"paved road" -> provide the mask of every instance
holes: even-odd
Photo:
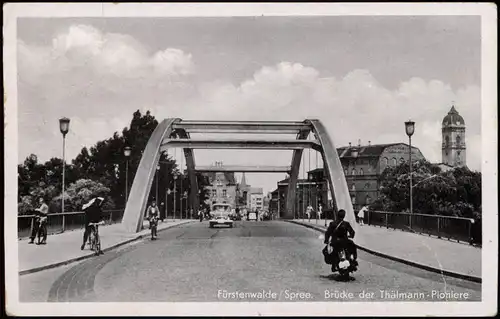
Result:
[[[481,299],[481,285],[428,272],[384,259],[359,251],[360,270],[354,274],[354,280],[347,282],[337,281],[336,276],[331,275],[329,266],[323,263],[321,252],[323,245],[318,232],[299,225],[279,221],[259,222],[237,222],[235,228],[209,229],[207,223],[192,223],[161,232],[157,241],[145,240],[85,261],[75,265],[20,277],[20,289],[21,301],[51,301],[55,302],[76,301],[143,302],[202,301],[289,301],[294,297],[301,301],[355,301],[366,300],[391,301],[397,300],[406,301],[425,300],[444,301],[454,292],[457,301],[477,301]],[[253,293],[240,299],[231,293]],[[382,298],[381,289],[389,294]],[[268,292],[261,300],[260,292]],[[399,292],[400,296],[394,296],[393,292]]]

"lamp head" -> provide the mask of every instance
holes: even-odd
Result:
[[[126,157],[130,157],[131,153],[131,148],[128,146],[127,145],[124,149],[124,156]]]
[[[415,122],[414,122],[410,120],[406,122],[405,123],[406,134],[410,137],[414,134],[415,126]]]
[[[69,127],[70,119],[65,117],[64,117],[60,119],[59,118],[60,130],[64,137],[68,132],[69,130]]]

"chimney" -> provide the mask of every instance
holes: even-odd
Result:
[[[371,141],[368,141],[368,146],[371,146]]]
[[[358,139],[358,147],[362,146],[361,145],[361,141],[362,140]]]
[[[351,142],[349,142],[349,149],[351,146]]]

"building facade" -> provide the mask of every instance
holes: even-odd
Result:
[[[242,209],[244,208],[253,210],[257,209],[262,210],[264,207],[264,193],[262,188],[254,187],[246,183],[246,178],[245,173],[243,173],[241,182],[237,184],[236,191],[237,200],[236,201],[236,207]]]
[[[256,210],[262,210],[264,207],[264,198],[263,189],[261,188],[256,188],[252,187],[250,190],[249,195],[249,205],[246,207],[253,211]]]
[[[442,125],[442,163],[455,167],[466,166],[466,155],[465,126],[465,122],[462,116],[457,111],[453,105],[448,114],[443,118]]]
[[[237,187],[235,179],[234,173],[228,172],[215,172],[211,173],[204,173],[203,175],[207,177],[210,185],[206,187],[209,197],[206,203],[211,206],[216,203],[221,203],[230,204],[234,209],[236,206],[237,192]],[[222,167],[222,162],[216,162],[214,166]]]
[[[370,204],[379,196],[380,183],[379,178],[383,171],[387,168],[409,161],[409,154],[410,148],[408,144],[403,143],[399,143],[372,145],[369,142],[366,146],[359,143],[355,146],[350,145],[345,147],[341,147],[337,149],[338,154],[341,162],[354,209],[359,210],[362,206]],[[299,216],[303,215],[308,205],[311,205],[316,212],[321,203],[323,209],[335,209],[335,204],[331,197],[323,168],[319,168],[308,172],[308,179],[299,179],[297,183],[295,210]],[[277,206],[280,212],[285,211],[285,205],[288,188],[288,178],[278,182],[277,195]],[[412,162],[414,162],[425,159],[423,155],[418,148],[412,146]]]

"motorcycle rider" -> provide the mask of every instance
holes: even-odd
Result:
[[[339,261],[338,258],[338,253],[341,249],[345,248],[349,253],[353,255],[354,259],[352,262],[354,266],[358,266],[357,259],[357,253],[356,246],[353,241],[349,237],[354,239],[355,232],[349,222],[344,220],[346,211],[342,209],[338,211],[338,219],[330,223],[326,231],[324,243],[327,244],[329,243],[331,237],[331,245],[334,250],[334,261],[332,264],[332,271],[335,271]]]

